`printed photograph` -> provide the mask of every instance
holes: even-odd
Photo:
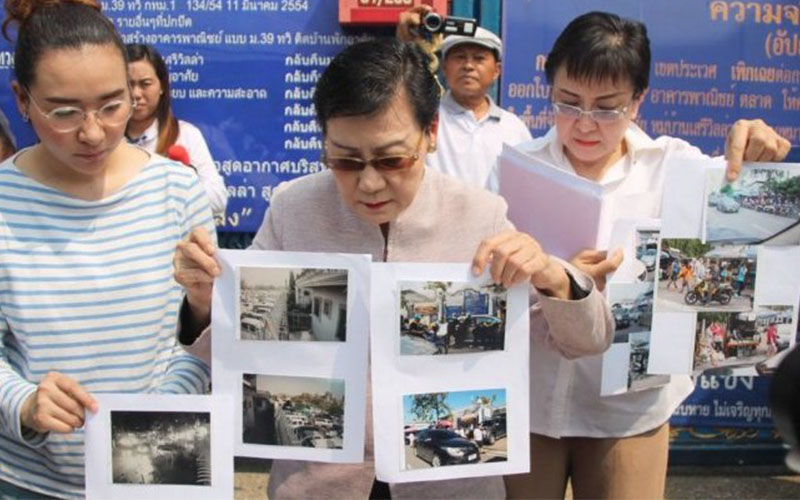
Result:
[[[660,232],[656,230],[645,230],[641,229],[636,231],[635,237],[636,239],[636,256],[639,266],[638,280],[642,282],[654,283],[655,277],[659,262],[663,255],[659,255],[658,243]]]
[[[734,312],[751,311],[753,307],[754,292],[757,264],[756,259],[757,247],[752,245],[738,245],[716,242],[703,243],[700,239],[662,239],[661,248],[670,256],[661,260],[659,272],[656,311],[725,311]]]
[[[249,444],[310,447],[317,448],[342,449],[343,445],[344,410],[344,380],[307,377],[278,376],[254,374],[243,374],[242,380],[243,398],[242,402],[243,414],[243,442]]]
[[[729,375],[732,369],[759,364],[790,347],[792,338],[795,334],[792,321],[794,314],[793,306],[760,306],[755,311],[740,313],[726,313],[718,312],[698,313],[697,317],[694,356],[694,372],[709,372],[716,375]]]
[[[505,345],[507,290],[501,286],[493,284],[458,283],[441,281],[399,282],[400,293],[399,316],[400,334],[400,355],[427,355],[472,353],[486,351],[503,350]]]
[[[507,461],[506,412],[506,391],[502,388],[453,392],[413,394],[403,396],[405,464],[406,470],[463,464],[471,464],[502,461]]]
[[[788,232],[796,233],[797,226],[800,219],[800,168],[796,166],[781,166],[757,167],[750,166],[743,168],[739,177],[734,183],[728,183],[722,170],[708,171],[706,183],[707,189],[706,232],[706,241],[724,241],[741,244],[752,244],[768,242],[777,237],[782,237]],[[799,238],[795,237],[795,245]]]
[[[347,292],[348,272],[342,269],[241,267],[240,273],[239,316],[239,339],[261,341],[327,341],[342,342],[346,341]]]
[[[628,284],[612,283],[608,285],[608,298],[615,321],[615,334],[613,342],[618,343],[629,342],[629,335],[641,332],[649,332],[652,324],[653,294],[654,284],[645,282]]]
[[[628,391],[631,392],[643,390],[664,385],[670,381],[670,375],[653,375],[647,373],[650,350],[650,343],[651,331],[641,331],[629,334],[629,341],[630,352],[628,376]]]
[[[211,486],[210,434],[210,413],[204,412],[114,411],[110,411],[111,433],[112,481],[116,484],[190,485]]]

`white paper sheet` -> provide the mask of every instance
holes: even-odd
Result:
[[[232,400],[226,396],[131,394],[109,394],[99,393],[94,395],[99,405],[98,414],[88,414],[85,429],[85,455],[86,497],[90,499],[173,499],[177,498],[214,499],[233,497],[233,432],[231,406]],[[207,415],[208,424],[190,428],[185,425],[180,428],[183,432],[164,435],[165,430],[139,424],[143,428],[149,428],[150,433],[123,431],[118,421],[112,426],[112,412],[129,413],[128,419],[143,420],[161,412],[184,415],[191,414]],[[175,457],[185,458],[184,453],[189,453],[198,463],[197,480],[210,480],[210,485],[196,484],[152,484],[163,479],[170,480],[178,471],[169,471],[169,465],[180,466]],[[153,417],[153,421],[159,421],[163,425],[175,424],[168,418]],[[130,480],[143,482],[148,484],[125,483]]]
[[[608,283],[632,283],[644,280],[652,280],[659,261],[658,244],[655,248],[656,254],[653,260],[652,269],[643,261],[637,258],[637,247],[645,243],[641,241],[641,236],[650,232],[658,232],[660,228],[660,219],[643,219],[627,218],[615,220],[609,239],[609,252],[619,248],[623,250],[623,260],[619,267],[608,279]]]
[[[662,219],[661,235],[665,238],[702,238],[704,234],[704,224],[705,206],[703,201],[706,194],[706,171],[710,168],[724,168],[724,159],[702,159],[686,160],[679,158],[672,158],[673,165],[667,171],[664,184],[663,198],[661,215]]]
[[[651,348],[648,367],[648,373],[665,375],[676,374],[692,374],[694,339],[695,313],[672,312],[670,313],[654,313],[651,336]]]
[[[539,241],[547,252],[567,260],[582,249],[596,248],[603,220],[603,186],[532,158],[511,146],[505,145],[498,160],[500,168],[500,195],[506,199],[509,206],[508,217],[519,230],[530,234]]]
[[[470,282],[478,288],[490,280],[487,275],[477,279],[472,277],[467,264],[373,264],[372,275],[371,353],[372,357],[373,416],[376,431],[375,438],[376,472],[378,479],[390,482],[402,482],[527,472],[529,468],[529,344],[528,317],[529,287],[523,284],[507,291],[505,349],[442,355],[400,355],[400,283],[429,281]],[[404,424],[403,396],[439,392],[453,394],[461,391],[484,391],[486,395],[505,390],[507,436],[505,440],[506,461],[429,467],[427,462],[417,462],[414,449],[404,443]],[[497,454],[485,446],[483,457]],[[405,469],[408,464],[425,468]]]
[[[212,384],[214,393],[232,395],[236,410],[233,420],[234,432],[234,450],[237,456],[321,461],[326,462],[359,462],[363,460],[366,394],[370,257],[364,255],[222,250],[218,254],[223,273],[215,282],[213,295],[212,340],[213,367]],[[346,341],[307,341],[237,340],[241,268],[347,269]],[[297,416],[286,403],[296,387],[318,387],[316,396],[324,395],[327,390],[320,379],[327,380],[330,387],[337,391],[340,381],[344,381],[344,404],[343,443],[339,443],[335,424],[315,402],[314,412],[307,409]],[[273,414],[274,437],[252,437],[251,433],[245,438],[245,423],[257,422],[247,428],[259,428],[257,415],[249,413],[254,407]],[[326,314],[324,301],[320,299],[319,310],[314,302],[310,315],[322,317]],[[301,446],[304,439],[316,443],[321,447]],[[250,396],[253,388],[257,394]]]

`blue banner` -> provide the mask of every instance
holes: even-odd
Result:
[[[489,298],[488,294],[483,294],[474,290],[466,289],[464,291],[464,312],[475,315],[478,314],[488,314],[489,306]]]
[[[338,3],[333,1],[321,0],[107,0],[102,2],[104,12],[120,30],[126,43],[145,43],[157,46],[170,68],[173,105],[176,116],[193,123],[201,129],[228,188],[229,198],[226,217],[217,220],[219,230],[253,232],[257,230],[270,199],[273,188],[281,182],[320,170],[321,139],[311,100],[317,79],[330,60],[341,48],[359,37],[344,34],[338,23]],[[0,95],[0,106],[9,118],[21,145],[31,145],[35,140],[32,129],[21,121],[8,86]],[[13,46],[3,39],[0,43],[0,79],[7,83],[13,78]]]

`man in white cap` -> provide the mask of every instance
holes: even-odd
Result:
[[[497,167],[497,158],[502,150],[503,143],[516,144],[532,140],[529,130],[517,116],[499,107],[486,92],[500,76],[501,66],[502,41],[495,34],[478,26],[474,37],[454,35],[447,36],[441,46],[442,68],[448,89],[442,99],[439,110],[439,123],[436,153],[427,154],[427,165],[470,183],[497,192],[499,187]],[[424,15],[432,10],[428,5],[422,5],[401,14],[396,34],[401,39],[412,41]]]

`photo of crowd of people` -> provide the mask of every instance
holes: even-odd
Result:
[[[703,242],[698,239],[665,239],[661,242],[662,254],[660,258],[656,310],[661,311],[709,311],[713,310],[734,311],[752,311],[755,289],[757,247],[750,245],[737,245],[722,243]]]
[[[243,442],[249,444],[311,447],[316,448],[343,449],[344,410],[345,387],[344,380],[305,377],[278,376],[254,374],[243,374],[242,379]]]
[[[112,479],[114,484],[206,485],[211,485],[210,436],[210,414],[205,412],[116,411],[110,413],[111,429],[111,443]]]
[[[693,370],[697,372],[710,372],[716,375],[730,375],[732,369],[758,365],[780,352],[790,347],[795,331],[793,326],[793,306],[759,306],[756,311],[735,313],[725,312],[704,312],[697,315]]]
[[[506,410],[506,391],[502,389],[488,389],[453,392],[414,394],[403,396],[405,464],[405,470],[452,465],[507,461]]]
[[[470,283],[457,283],[441,281],[400,282],[400,312],[399,316],[400,334],[400,354],[407,355],[455,354],[499,350],[503,350],[505,345],[507,292],[502,286],[492,284],[478,285]]]
[[[239,312],[239,340],[290,341],[346,341],[348,270],[335,269],[243,267],[240,269]]]
[[[710,170],[707,175],[706,240],[711,241],[726,241],[744,244],[762,243],[796,225],[800,219],[800,169],[796,166],[786,166],[754,167],[743,169],[742,174],[735,182],[729,183],[725,180],[723,170]]]

